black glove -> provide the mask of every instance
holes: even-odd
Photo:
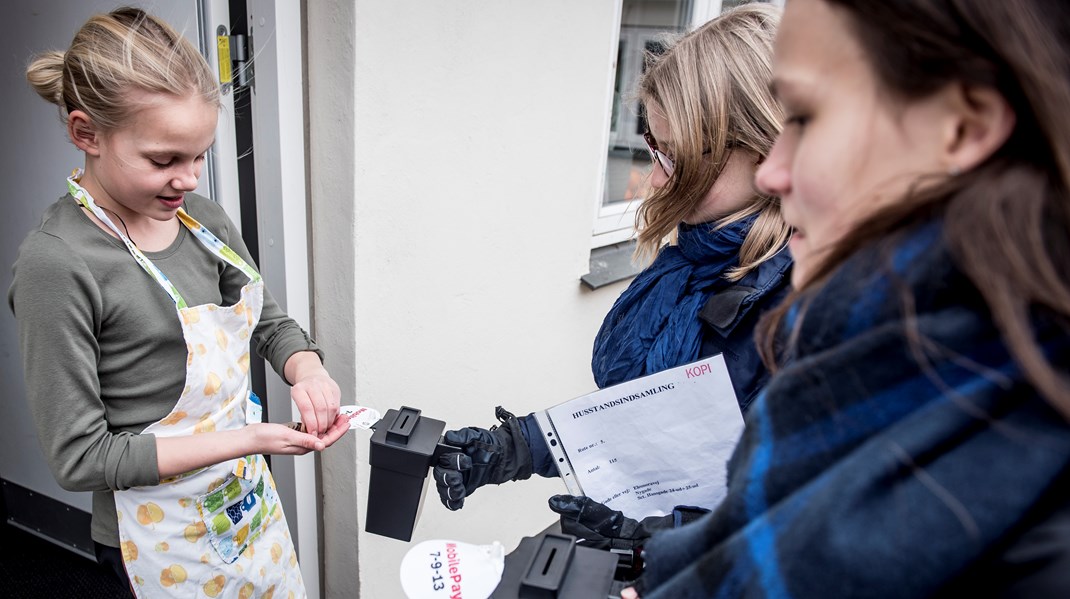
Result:
[[[501,423],[488,430],[474,427],[467,427],[459,430],[446,432],[443,440],[445,444],[457,447],[463,451],[442,454],[435,465],[433,474],[441,501],[450,510],[462,509],[466,497],[485,484],[499,484],[510,481],[528,479],[532,473],[532,460],[531,453],[518,421],[515,416],[499,406],[494,413]]]
[[[622,512],[610,508],[587,497],[580,497],[569,495],[557,495],[550,498],[548,502],[550,509],[560,515],[562,532],[585,540],[584,546],[602,549],[634,550],[642,545],[655,531],[674,528],[678,516],[683,524],[697,519],[707,511],[700,508],[677,506],[672,513],[662,516],[649,516],[640,521],[624,516]]]

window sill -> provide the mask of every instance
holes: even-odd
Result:
[[[589,272],[580,278],[581,282],[587,287],[592,290],[634,277],[643,269],[633,263],[632,258],[635,248],[635,240],[630,240],[624,242],[593,249],[590,257]]]

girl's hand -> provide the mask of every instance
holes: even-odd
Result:
[[[640,599],[638,594],[633,587],[629,587],[621,590],[621,599]]]
[[[315,435],[294,430],[284,425],[272,423],[257,423],[246,426],[244,430],[250,437],[250,442],[253,449],[252,453],[257,453],[275,455],[304,455],[311,451],[323,451],[333,440],[327,443]]]
[[[295,382],[291,390],[291,399],[298,408],[303,422],[309,433],[320,437],[324,435],[339,415],[340,395],[340,389],[336,382],[321,368],[322,372],[308,376]]]
[[[326,430],[320,438],[320,440],[325,447],[329,447],[343,436],[350,430],[349,419],[345,414],[338,414],[328,430]]]
[[[291,398],[301,414],[301,418],[308,433],[320,438],[327,434],[339,415],[340,395],[340,388],[323,367],[317,354],[313,352],[297,352],[287,361],[285,369],[288,380],[292,381]]]

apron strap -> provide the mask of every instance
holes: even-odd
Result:
[[[226,245],[216,236],[182,208],[177,211],[178,218],[197,239],[212,253],[229,264],[242,271],[252,283],[259,282],[262,278],[260,274],[239,255]]]
[[[179,310],[189,306],[174,285],[167,277],[128,237],[95,202],[91,196],[78,182],[82,175],[82,169],[76,169],[67,181],[69,191],[76,200],[110,228],[122,241],[137,262],[171,298]],[[261,275],[234,251],[223,243],[210,231],[180,208],[177,214],[180,221],[209,252],[242,271],[254,283],[261,281]]]

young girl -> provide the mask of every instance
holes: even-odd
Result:
[[[60,107],[72,143],[86,154],[84,168],[67,179],[68,194],[53,205],[20,248],[9,299],[18,322],[28,399],[46,457],[58,482],[68,490],[93,491],[92,533],[99,560],[114,567],[139,597],[207,596],[304,596],[302,581],[274,483],[261,454],[302,454],[329,446],[347,430],[345,419],[338,417],[339,389],[323,367],[318,347],[271,299],[232,223],[214,202],[192,194],[214,135],[219,109],[219,86],[204,59],[178,32],[138,9],[126,8],[88,20],[66,51],[41,54],[28,66],[27,77],[40,96]],[[249,389],[250,343],[290,384],[308,434],[260,421],[259,402]]]
[[[638,275],[614,304],[595,339],[592,366],[596,383],[601,388],[723,353],[739,404],[745,411],[768,377],[752,337],[758,316],[785,296],[792,260],[784,248],[788,234],[777,199],[753,189],[753,175],[780,129],[781,113],[768,88],[774,31],[779,19],[779,10],[768,5],[750,5],[731,10],[678,40],[662,56],[652,58],[638,87],[649,128],[645,136],[654,165],[649,179],[653,190],[640,209],[637,226],[640,253],[657,257]],[[450,509],[461,509],[466,496],[482,485],[526,478],[533,472],[550,478],[559,474],[532,416],[518,419],[500,411],[503,426],[490,431],[472,427],[446,433],[446,442],[465,449],[465,455],[446,454],[434,473],[442,501]],[[640,543],[652,526],[670,525],[686,516],[677,512],[641,527],[589,499],[560,496],[551,499],[551,509],[561,513],[567,530],[591,540],[611,537],[629,545]],[[675,232],[675,243],[665,246],[665,240]]]
[[[639,590],[645,599],[704,597],[1070,597],[1070,385],[1070,124],[1064,113],[1070,102],[1070,4],[1043,0],[789,0],[777,41],[773,85],[788,114],[784,131],[756,177],[762,190],[782,197],[785,219],[793,226],[794,294],[771,320],[781,366],[748,414],[746,431],[731,462],[728,498],[714,513],[691,526],[653,536],[646,546],[646,571]]]

